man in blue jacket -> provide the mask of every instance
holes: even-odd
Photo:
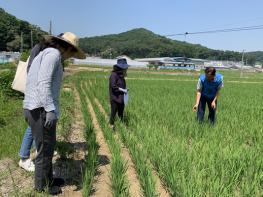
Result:
[[[208,121],[212,124],[216,123],[215,122],[215,117],[216,113],[217,101],[219,94],[220,89],[223,87],[223,76],[220,74],[216,74],[216,69],[212,67],[207,67],[205,70],[205,74],[200,75],[200,77],[197,84],[197,90],[196,103],[193,108],[193,109],[196,113],[197,110],[197,118],[200,123],[204,122],[204,118],[206,103],[207,103],[209,110]]]

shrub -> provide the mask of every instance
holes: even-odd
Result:
[[[11,86],[15,75],[15,71],[14,69],[10,69],[12,70],[5,71],[1,73],[0,74],[0,90],[1,94],[5,95],[3,96],[14,97],[21,97],[22,95],[22,93],[20,93],[12,89]]]
[[[29,56],[31,51],[30,50],[26,50],[28,51],[25,51],[21,54],[20,59],[21,61],[25,61],[26,62]]]
[[[0,64],[0,69],[15,69],[16,67],[16,66],[15,62],[10,62],[8,63]]]

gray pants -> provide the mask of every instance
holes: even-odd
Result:
[[[51,129],[48,129],[44,127],[44,125],[46,117],[46,113],[44,109],[45,108],[38,108],[33,110],[29,110],[25,109],[24,112],[25,118],[32,130],[32,134],[35,141],[35,143],[37,151],[37,155],[35,161],[35,189],[38,190],[42,190],[46,188],[51,183],[53,179],[52,164],[52,159],[56,142],[56,124],[53,125]]]

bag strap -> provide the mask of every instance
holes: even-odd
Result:
[[[28,59],[27,73],[28,73],[32,63],[34,59],[41,51],[41,44],[36,44],[31,51],[30,55]]]

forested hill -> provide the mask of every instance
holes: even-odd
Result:
[[[3,10],[4,9],[0,8],[0,51],[18,51],[20,50],[21,42],[21,34],[22,32],[23,44],[23,49],[29,49],[31,46],[31,29],[32,31],[33,43],[35,43],[39,41],[40,36],[47,33],[41,30],[40,28],[25,21],[17,19],[15,16],[11,15]]]
[[[254,58],[257,62],[259,62],[263,63],[263,51],[255,51],[253,52],[247,52],[246,54],[250,57]]]
[[[138,28],[123,33],[101,36],[81,38],[80,41],[80,45],[87,54],[92,55],[99,55],[108,58],[113,58],[120,55],[126,55],[132,58],[159,57],[166,57],[183,56],[188,57],[214,60],[218,60],[241,61],[242,54],[238,52],[230,51],[215,50],[196,44],[190,44],[190,43],[173,40],[156,34],[144,28]],[[31,45],[31,31],[32,29],[33,42],[34,44],[39,41],[41,35],[48,33],[43,31],[39,27],[22,20],[18,19],[14,16],[6,12],[0,7],[0,51],[19,51],[21,46],[21,34],[23,39],[23,50],[30,49]],[[245,53],[245,61],[249,64],[253,64],[257,61],[263,62],[263,52],[259,51],[254,52]]]
[[[102,36],[90,37],[80,39],[80,44],[84,51],[91,55],[100,55],[104,57],[115,57],[121,54],[129,56],[133,58],[155,57],[176,56],[183,56],[195,58],[218,60],[241,61],[242,54],[238,52],[230,51],[215,50],[202,46],[198,44],[192,44],[185,42],[178,41],[166,38],[166,37],[158,35],[146,29],[142,28],[138,28],[122,33]],[[249,63],[254,63],[257,58],[253,55],[246,55],[247,61]]]

